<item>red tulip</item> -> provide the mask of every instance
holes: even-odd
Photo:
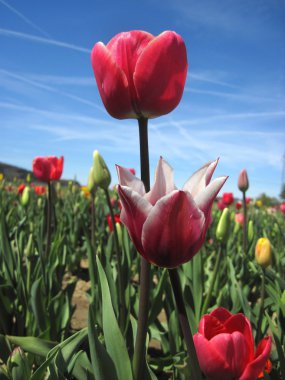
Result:
[[[224,308],[220,307],[209,314],[203,316],[199,324],[198,332],[194,336],[194,341],[201,369],[209,380],[256,380],[262,370],[264,370],[271,351],[271,337],[264,337],[261,341],[255,351],[254,342],[250,321],[241,313],[234,315]]]
[[[26,186],[25,184],[20,184],[17,189],[17,193],[20,194],[22,194]]]
[[[211,221],[211,210],[213,201],[228,177],[220,177],[209,183],[216,167],[218,160],[209,162],[192,175],[181,190],[177,189],[173,181],[173,174],[172,169],[164,159],[160,158],[156,171],[154,187],[147,193],[141,180],[131,174],[128,169],[117,166],[119,181],[118,192],[122,203],[121,220],[125,225],[138,252],[149,262],[162,267],[173,268],[190,260],[199,250],[204,242],[207,229]]]
[[[226,193],[223,193],[222,199],[223,203],[227,206],[231,205],[234,201],[233,193],[229,192],[224,192]]]
[[[238,188],[243,192],[247,191],[249,187],[249,182],[247,173],[246,169],[244,169],[240,172],[238,180]]]
[[[107,220],[108,226],[111,233],[113,231],[113,227],[111,215],[109,213],[106,218]],[[114,215],[115,223],[121,223],[120,216],[119,214],[116,214]]]
[[[223,210],[227,207],[226,206],[222,200],[223,199],[220,199],[217,204],[218,209],[222,211]]]
[[[173,31],[166,31],[156,37],[144,31],[135,30],[120,33],[111,39],[106,46],[101,42],[96,43],[91,54],[91,60],[98,88],[103,102],[110,115],[118,119],[133,118],[154,118],[171,112],[179,103],[183,92],[188,68],[185,44],[181,37]]]
[[[60,158],[58,158],[54,156],[51,156],[47,157],[36,157],[33,161],[33,172],[36,178],[40,179],[41,181],[48,182],[52,180],[59,180],[62,174],[63,169],[63,165],[64,159],[62,155]]]
[[[34,186],[34,190],[37,195],[40,196],[44,195],[46,193],[46,189],[45,186]]]
[[[239,210],[242,208],[242,202],[236,202],[236,209]]]
[[[250,197],[246,197],[246,204],[250,204],[252,200]]]

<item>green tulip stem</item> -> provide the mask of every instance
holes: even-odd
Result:
[[[88,264],[89,275],[91,283],[91,303],[92,305],[95,301],[96,289],[97,285],[96,278],[96,255],[95,234],[95,203],[94,205],[95,197],[95,192],[93,189],[91,192],[91,250],[88,250],[88,260],[89,266]]]
[[[47,221],[46,219],[47,227],[46,238],[46,242],[45,259],[47,259],[49,255],[51,244],[51,220],[52,202],[52,186],[50,181],[48,181],[48,192],[47,211]]]
[[[191,379],[196,380],[203,380],[203,378],[200,367],[195,347],[190,326],[188,320],[183,298],[182,290],[180,282],[179,275],[177,269],[169,269],[169,273],[170,279],[178,313],[180,324],[186,345],[191,369]]]
[[[265,291],[265,268],[262,268],[261,283],[261,288],[260,299],[261,297],[260,304],[259,315],[257,324],[256,343],[257,344],[258,344],[262,336],[261,326],[262,322],[263,315],[264,311],[264,307]]]
[[[111,203],[110,196],[108,189],[107,189],[105,190],[104,190],[108,205],[111,218],[112,222],[114,238],[115,248],[116,253],[117,257],[117,265],[118,281],[119,303],[119,325],[122,332],[125,330],[126,312],[125,307],[124,296],[124,292],[122,272],[122,263],[121,252],[119,242],[116,225],[114,215],[113,208]]]
[[[139,301],[138,321],[133,362],[134,380],[143,380],[147,377],[145,375],[146,367],[145,369],[146,355],[146,341],[148,322],[149,301],[151,281],[151,265],[141,256],[140,282]],[[149,160],[148,141],[148,120],[144,118],[141,118],[137,120],[139,125],[140,148],[141,178],[144,184],[147,193],[150,189]]]
[[[203,305],[201,314],[202,316],[206,313],[211,301],[212,295],[212,294],[220,267],[220,265],[222,254],[224,247],[223,243],[221,243],[219,247],[219,250],[216,259],[214,269],[211,280],[207,295],[205,301]]]
[[[247,192],[243,191],[243,214],[244,218],[243,225],[243,248],[245,255],[247,252],[247,217],[247,210],[246,197],[246,193]]]

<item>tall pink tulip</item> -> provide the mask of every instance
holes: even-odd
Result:
[[[98,88],[103,102],[110,115],[118,119],[133,118],[154,118],[171,112],[179,103],[183,92],[188,68],[186,50],[183,39],[176,33],[172,31],[165,31],[156,37],[145,31],[134,30],[127,32],[122,32],[113,37],[106,46],[101,42],[96,43],[91,54],[91,60]]]
[[[194,341],[201,369],[209,380],[256,380],[265,367],[270,354],[272,342],[270,337],[266,337],[261,340],[255,351],[254,342],[250,321],[241,313],[233,315],[226,309],[219,307],[209,314],[203,316],[199,324],[198,332],[194,336]]]
[[[173,181],[173,170],[164,159],[160,158],[156,171],[154,187],[146,194],[142,181],[130,173],[128,169],[117,166],[119,181],[118,192],[122,203],[121,220],[126,226],[134,244],[141,255],[148,261],[162,267],[173,268],[190,260],[199,250],[204,242],[207,229],[211,221],[211,210],[213,201],[228,177],[220,177],[211,182],[211,178],[216,167],[218,160],[209,162],[192,175],[181,190],[177,189]]]

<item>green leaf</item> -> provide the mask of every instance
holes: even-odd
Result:
[[[97,331],[95,325],[95,321],[94,312],[91,305],[89,309],[88,328],[88,334],[90,351],[91,359],[93,370],[96,380],[105,380],[112,379],[117,380],[117,376],[116,371],[114,364],[112,360],[108,354],[105,348],[100,342],[98,338]]]
[[[118,377],[118,380],[133,380],[130,358],[129,358],[125,342],[117,322],[112,304],[107,278],[100,261],[97,256],[97,264],[101,286],[102,298],[103,329],[106,346],[107,350],[113,361],[115,365]]]
[[[26,337],[10,336],[6,336],[9,342],[13,344],[21,347],[24,351],[37,355],[41,356],[46,357],[48,353],[52,348],[56,346],[56,343],[38,338],[34,337]]]

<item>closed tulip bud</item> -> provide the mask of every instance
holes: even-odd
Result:
[[[271,246],[270,242],[268,238],[259,238],[256,244],[255,253],[255,257],[258,264],[265,268],[271,264]]]
[[[20,347],[16,347],[11,354],[9,358],[8,365],[8,369],[10,373],[13,380],[29,380],[31,375],[31,370],[28,359],[27,358],[25,354]]]
[[[89,173],[88,182],[87,186],[89,191],[90,192],[94,191],[96,186],[95,184],[94,173],[94,169],[93,165],[90,169]]]
[[[32,252],[32,251],[33,235],[31,234],[30,233],[27,245],[24,250],[24,254],[26,257],[30,257]]]
[[[116,229],[117,233],[120,246],[122,246],[122,241],[123,243],[122,236],[122,230],[121,223],[117,222],[114,224],[116,225]]]
[[[94,166],[94,181],[97,186],[105,190],[108,190],[108,188],[111,182],[111,176],[108,168],[103,158],[97,150],[93,152]]]
[[[31,182],[31,175],[29,172],[26,177],[26,182],[29,183]]]
[[[68,181],[68,190],[71,191],[72,190],[73,182],[72,181]]]
[[[253,222],[251,219],[248,223],[248,242],[251,243],[254,237],[254,231]]]
[[[20,199],[22,206],[24,206],[24,207],[28,205],[30,198],[30,189],[29,187],[25,187],[23,191]]]
[[[41,208],[43,203],[42,202],[42,198],[39,197],[37,200],[37,204],[38,208]]]
[[[249,182],[247,173],[246,169],[243,169],[240,173],[238,180],[238,187],[240,191],[244,192],[248,190],[249,186]]]
[[[218,223],[216,231],[216,238],[223,243],[226,243],[228,239],[229,235],[230,225],[230,213],[228,208],[225,208],[223,211]]]

